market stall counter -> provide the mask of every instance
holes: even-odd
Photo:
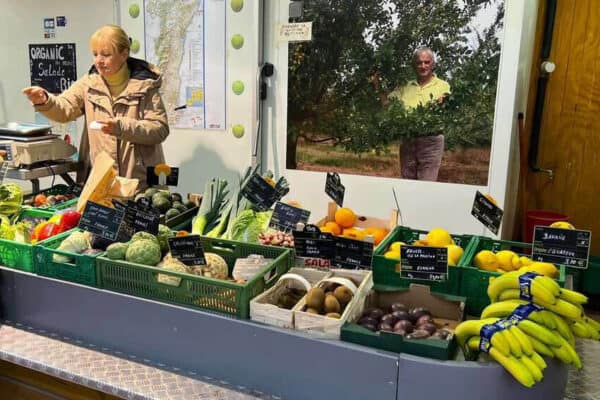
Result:
[[[116,357],[103,362],[120,371],[126,371],[120,364],[133,355],[137,363],[156,372],[167,371],[194,380],[191,385],[225,381],[244,398],[242,394],[266,393],[272,398],[297,399],[423,399],[435,396],[451,400],[508,399],[515,400],[535,398],[563,399],[567,377],[567,367],[550,360],[543,381],[530,390],[520,386],[498,364],[457,361],[442,361],[376,350],[335,340],[316,340],[307,335],[229,317],[171,305],[65,282],[0,267],[0,292],[3,327],[5,341],[0,341],[0,358],[18,364],[27,359],[21,344],[29,340],[10,340],[13,335],[36,334],[34,339],[41,346],[63,343],[65,337],[75,341],[66,351],[65,359],[72,359],[92,346],[99,356]],[[124,378],[120,387],[94,385],[95,379],[86,372],[82,372],[79,383],[126,398],[176,398],[189,399],[192,392],[177,396],[160,395],[136,397],[119,390],[135,387]],[[28,367],[52,373],[53,361],[38,354],[36,367],[31,359]],[[69,379],[71,375],[63,372],[60,378]]]

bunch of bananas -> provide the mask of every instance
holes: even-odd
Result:
[[[492,303],[483,310],[480,320],[465,321],[456,328],[455,334],[459,344],[467,355],[475,351],[485,351],[526,387],[530,387],[543,378],[542,372],[547,365],[541,356],[554,357],[577,368],[582,368],[581,360],[575,350],[575,337],[600,340],[600,324],[585,315],[582,305],[587,302],[587,297],[575,291],[560,288],[556,282],[547,277],[533,273],[522,273],[515,271],[490,280],[488,294]]]

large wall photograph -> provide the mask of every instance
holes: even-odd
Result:
[[[504,0],[306,0],[304,20],[313,22],[313,41],[289,44],[289,57],[287,143],[286,166],[292,169],[479,185],[487,184],[494,121],[494,112],[503,29]]]

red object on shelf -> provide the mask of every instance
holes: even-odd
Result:
[[[523,241],[526,242],[531,243],[533,238],[534,228],[536,225],[543,226],[548,226],[555,222],[560,221],[568,221],[569,217],[568,216],[558,212],[547,210],[527,210],[526,215],[526,220],[523,229]]]

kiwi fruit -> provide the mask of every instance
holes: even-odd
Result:
[[[319,310],[313,308],[307,307],[305,311],[305,312],[313,314],[319,314]]]
[[[324,310],[326,314],[331,313],[340,313],[342,308],[339,302],[336,297],[332,295],[329,295],[325,297],[324,306]]]
[[[345,305],[349,303],[352,299],[353,298],[353,294],[351,290],[345,286],[339,286],[334,290],[333,294],[339,302],[341,305]]]
[[[316,287],[309,290],[307,294],[306,300],[306,304],[308,308],[319,310],[323,308],[325,298],[325,294],[324,290],[318,287]]]
[[[342,316],[338,313],[332,312],[333,313],[328,313],[325,315],[326,317],[340,319],[341,317]]]

